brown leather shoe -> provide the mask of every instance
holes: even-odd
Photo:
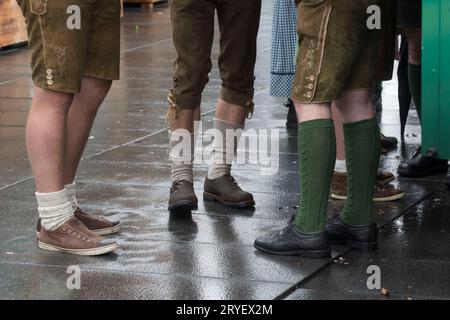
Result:
[[[74,214],[75,217],[79,220],[91,231],[98,235],[106,235],[116,233],[120,231],[121,227],[121,223],[118,221],[111,221],[103,217],[98,216],[94,216],[84,212],[81,208],[77,208]],[[39,239],[39,235],[41,228],[41,219],[38,219],[36,234]]]
[[[386,153],[393,150],[397,148],[398,144],[398,140],[394,137],[388,137],[382,134],[380,134],[380,138],[381,142],[382,153]]]
[[[395,178],[394,174],[391,173],[386,171],[378,170],[376,180],[377,183],[383,185],[388,184],[393,181],[395,180]]]
[[[384,184],[380,183],[377,181],[374,192],[374,196],[373,201],[377,202],[381,202],[394,201],[402,198],[405,196],[405,192],[399,189],[394,188],[392,185],[384,183]],[[339,200],[347,200],[347,177],[346,173],[334,172],[332,177],[331,198]]]
[[[216,201],[224,205],[239,208],[253,207],[255,204],[252,194],[242,190],[239,186],[235,179],[230,175],[226,175],[215,179],[211,180],[206,177],[204,185],[204,192],[203,194],[204,200],[211,201]]]
[[[182,210],[192,210],[196,209],[198,204],[198,200],[196,196],[194,190],[193,185],[190,181],[184,180],[179,181],[175,181],[172,185],[170,192],[170,197],[168,205],[168,209],[171,211]]]
[[[65,223],[54,230],[46,230],[45,228],[41,228],[38,244],[39,248],[46,250],[69,253],[75,255],[92,256],[105,254],[114,251],[118,249],[118,245],[116,242],[108,240],[90,231],[83,223],[73,216]]]

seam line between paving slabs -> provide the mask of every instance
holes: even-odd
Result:
[[[316,270],[309,275],[305,277],[296,284],[290,288],[286,290],[274,298],[274,300],[282,300],[293,294],[296,290],[301,289],[303,284],[309,281],[313,278],[319,275],[320,272],[329,266],[333,264],[333,260],[337,258],[345,256],[354,249],[348,248],[346,250],[332,258],[326,263],[321,267]],[[423,197],[412,204],[403,210],[398,214],[382,224],[378,228],[379,230],[385,228],[399,218],[403,216],[408,214],[414,208],[426,200],[434,194],[444,188],[448,188],[445,184],[441,184]]]

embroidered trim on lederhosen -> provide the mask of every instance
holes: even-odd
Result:
[[[321,71],[324,52],[325,47],[329,21],[332,9],[332,2],[330,1],[323,3],[325,1],[320,1],[319,5],[323,7],[321,13],[320,27],[316,38],[306,37],[304,35],[300,35],[300,46],[307,46],[307,48],[301,48],[301,52],[307,52],[304,54],[300,53],[299,70],[301,74],[296,76],[301,80],[294,89],[296,95],[304,102],[311,102],[315,97],[319,75]],[[300,4],[300,10],[310,10],[317,5],[312,5],[307,2],[304,6],[303,0]]]

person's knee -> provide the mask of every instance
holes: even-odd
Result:
[[[110,90],[112,85],[112,80],[108,80],[91,78],[84,78],[83,81],[86,89],[90,91],[90,95],[94,97],[94,99],[98,101],[102,101],[106,96]]]
[[[371,90],[350,90],[352,91],[347,91],[342,94],[339,99],[334,102],[341,115],[344,122],[351,122],[358,121],[374,117],[374,107]]]
[[[66,114],[71,106],[74,96],[73,94],[66,93],[53,91],[37,87],[35,87],[35,91],[33,99],[33,104],[34,108],[45,109],[49,109],[53,110],[57,114]]]

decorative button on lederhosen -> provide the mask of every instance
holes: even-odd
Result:
[[[47,84],[50,86],[54,84],[53,79],[53,71],[52,69],[48,69],[46,70],[47,76]]]

